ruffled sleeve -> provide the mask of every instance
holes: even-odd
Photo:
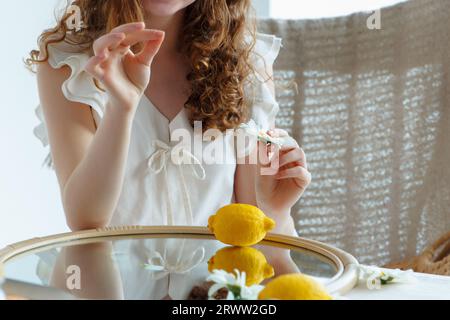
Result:
[[[266,71],[272,69],[274,63],[279,54],[282,44],[282,39],[272,35],[256,33],[256,42],[252,54],[252,64],[255,72],[252,75],[246,86],[246,93],[247,97],[251,103],[251,107],[248,121],[245,127],[250,127],[257,132],[262,131],[266,132],[274,126],[276,117],[279,111],[279,106],[268,82],[270,76]],[[248,156],[255,146],[255,140],[251,143],[245,143],[244,147],[242,145],[236,150],[238,159]]]
[[[266,131],[270,129],[275,122],[275,119],[279,111],[279,105],[276,100],[268,83],[268,79],[269,75],[266,75],[266,70],[271,70],[275,61],[279,54],[282,44],[282,39],[272,35],[257,33],[256,37],[256,41],[253,54],[253,65],[255,69],[255,76],[250,84],[249,93],[253,101],[251,109],[251,117],[261,129]]]
[[[70,48],[65,48],[60,45],[58,47],[50,45],[48,49],[49,57],[48,61],[51,67],[58,70],[64,66],[69,66],[71,70],[71,75],[63,84],[61,88],[64,95],[69,101],[82,103],[91,106],[95,113],[96,120],[103,118],[104,109],[107,99],[106,94],[97,88],[94,83],[93,78],[88,73],[83,70],[90,57],[87,53],[77,53],[71,52]],[[45,147],[49,145],[47,130],[41,105],[38,105],[35,112],[40,124],[34,128],[34,135],[40,140]],[[44,163],[49,166],[52,164],[50,152]]]

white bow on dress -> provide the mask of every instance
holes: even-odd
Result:
[[[188,225],[193,225],[194,221],[191,203],[187,186],[182,168],[182,164],[186,164],[185,160],[188,160],[187,165],[191,166],[194,177],[200,180],[204,180],[206,176],[205,170],[200,161],[188,150],[178,145],[174,147],[169,146],[164,142],[160,140],[155,140],[153,144],[156,150],[151,156],[148,161],[148,167],[156,174],[163,172],[165,181],[167,213],[168,214],[167,221],[168,225],[173,225],[174,221],[173,212],[170,199],[170,191],[167,182],[168,178],[167,169],[170,159],[172,163],[178,167],[179,174],[182,186],[182,190],[183,202],[187,218]],[[173,154],[173,150],[179,152],[176,156]]]

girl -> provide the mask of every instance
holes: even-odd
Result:
[[[211,128],[226,132],[252,119],[272,137],[286,136],[282,130],[273,129],[278,108],[271,79],[272,65],[280,49],[281,39],[255,32],[254,23],[247,17],[251,0],[78,0],[73,3],[80,9],[83,29],[67,30],[72,14],[66,14],[54,29],[44,32],[40,38],[40,51],[33,51],[28,63],[37,65],[37,75],[41,104],[37,111],[43,123],[34,131],[42,142],[51,146],[51,161],[57,175],[68,225],[73,230],[122,225],[206,225],[209,216],[222,206],[235,202],[252,204],[260,208],[278,224],[274,232],[296,234],[290,211],[310,182],[304,152],[297,146],[284,146],[272,158],[269,164],[249,164],[238,159],[252,156],[234,149],[233,137],[225,134],[215,139],[203,139],[203,148],[214,148],[219,143],[225,146],[224,164],[204,163],[193,150],[182,149],[181,154],[191,160],[190,164],[171,161],[175,131],[183,129],[195,139],[199,133],[193,123],[202,124],[201,134]],[[273,147],[260,143],[253,152],[266,157]],[[274,175],[262,175],[261,170],[275,162],[280,163]]]

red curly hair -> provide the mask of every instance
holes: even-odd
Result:
[[[204,130],[214,128],[224,131],[235,128],[246,120],[248,116],[248,102],[245,98],[244,89],[246,82],[254,71],[251,62],[251,55],[255,43],[256,25],[254,18],[248,18],[251,7],[251,0],[197,0],[185,9],[185,21],[181,35],[182,52],[190,62],[190,72],[187,77],[191,88],[191,94],[184,106],[189,110],[191,122],[202,121]],[[84,21],[87,27],[78,33],[69,35],[66,24],[71,14],[64,14],[55,27],[42,33],[39,39],[40,50],[33,50],[26,62],[29,67],[48,60],[48,46],[65,41],[80,48],[80,52],[85,51],[92,54],[92,46],[95,39],[109,32],[117,26],[128,23],[144,21],[145,13],[140,0],[77,0],[68,4],[78,6],[81,10]],[[136,47],[134,51],[140,50]]]

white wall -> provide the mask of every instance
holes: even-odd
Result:
[[[266,18],[270,16],[270,2],[273,0],[253,0],[253,6],[256,10],[257,14],[259,17]]]
[[[270,0],[270,17],[274,18],[291,19],[304,19],[341,16],[356,12],[373,10],[392,5],[407,0],[312,0]]]
[[[38,34],[45,28],[51,25],[54,9],[58,0],[35,1],[31,0],[2,1],[2,19],[0,19],[0,29],[3,33],[2,46],[0,53],[0,96],[1,100],[0,109],[1,113],[0,122],[0,145],[2,149],[0,159],[0,248],[9,243],[37,236],[61,232],[66,230],[59,198],[59,193],[54,173],[40,166],[47,153],[38,140],[34,138],[32,131],[34,126],[38,123],[33,111],[38,102],[36,90],[35,78],[24,68],[22,60],[35,45]]]

